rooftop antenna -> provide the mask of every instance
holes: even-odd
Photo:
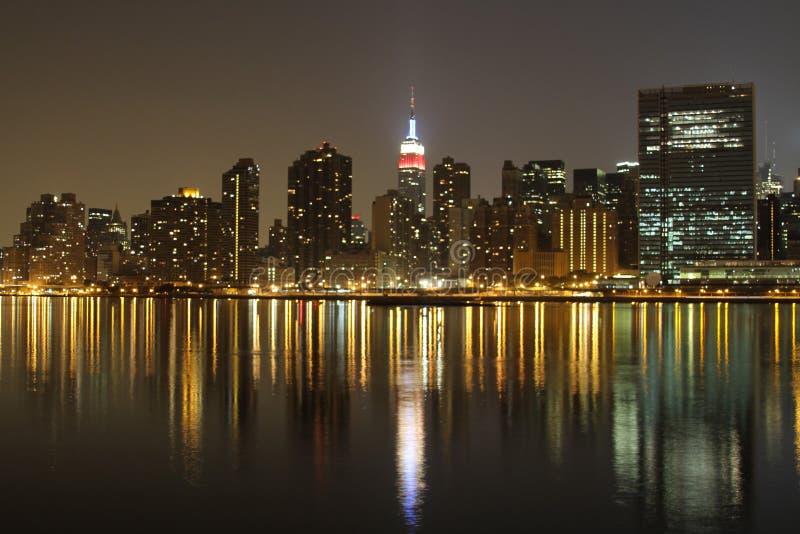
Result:
[[[415,87],[412,83],[410,86],[410,110],[409,129],[409,133],[408,137],[411,139],[416,139],[415,111]]]

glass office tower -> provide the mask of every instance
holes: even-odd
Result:
[[[657,271],[667,281],[676,277],[680,267],[702,260],[726,260],[753,259],[755,254],[755,200],[754,85],[730,83],[639,90],[639,156],[640,168],[639,247],[640,271],[644,274]]]

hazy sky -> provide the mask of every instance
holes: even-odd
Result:
[[[417,2],[410,0],[387,2],[267,2],[36,2],[5,0],[0,5],[0,176],[5,187],[0,214],[0,244],[9,245],[27,206],[42,193],[76,192],[87,207],[120,207],[124,218],[149,208],[149,200],[174,193],[180,186],[199,186],[204,195],[220,199],[220,175],[241,156],[253,156],[261,166],[261,235],[274,217],[286,218],[286,169],[300,153],[328,140],[353,159],[354,211],[368,216],[373,197],[396,185],[397,155],[406,130],[408,84],[417,85],[418,133],[427,150],[429,195],[432,165],[448,154],[473,166],[473,195],[498,196],[502,160],[565,159],[569,168],[600,167],[610,171],[616,161],[636,159],[636,92],[638,88],[712,81],[753,81],[756,85],[759,150],[763,150],[764,124],[777,149],[777,166],[788,184],[800,165],[799,2],[678,1],[660,2]]]

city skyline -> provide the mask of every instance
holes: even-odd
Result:
[[[401,28],[392,18],[397,7],[373,7],[356,16],[354,39],[335,39],[315,21],[307,43],[293,46],[280,62],[267,53],[283,33],[264,34],[269,42],[257,47],[247,30],[299,19],[295,13],[248,8],[253,20],[243,21],[231,11],[203,7],[186,14],[175,6],[134,10],[122,16],[106,8],[46,8],[6,7],[2,36],[23,50],[9,54],[7,65],[15,83],[7,85],[8,127],[0,136],[6,151],[0,171],[18,186],[8,193],[0,224],[4,246],[9,244],[23,213],[13,207],[27,205],[45,192],[75,191],[88,208],[119,208],[125,220],[145,210],[149,201],[190,185],[215,198],[220,173],[239,157],[252,157],[261,167],[260,245],[266,244],[266,221],[287,217],[283,194],[286,167],[303,147],[316,146],[326,139],[353,158],[353,212],[361,214],[369,225],[371,200],[396,184],[396,141],[404,137],[408,84],[417,85],[418,134],[425,142],[429,161],[449,155],[472,166],[473,196],[496,197],[503,160],[564,159],[570,183],[573,169],[598,167],[612,172],[616,162],[636,159],[635,94],[642,88],[729,80],[753,81],[756,86],[758,163],[776,145],[778,171],[787,187],[796,172],[800,133],[797,107],[791,103],[800,83],[789,56],[780,54],[791,42],[791,6],[780,10],[760,7],[756,18],[734,3],[722,16],[701,17],[716,12],[713,3],[697,7],[705,32],[690,21],[691,36],[668,51],[638,26],[645,14],[631,6],[591,7],[565,21],[561,8],[499,6],[475,18],[472,7],[450,12],[439,6],[428,7],[402,46],[390,37]],[[328,82],[312,91],[297,87],[309,79],[306,72],[293,83],[273,83],[297,72],[290,59],[307,60],[319,49],[361,66],[349,76],[324,67]],[[235,19],[244,27],[216,56],[200,43],[218,25]],[[254,69],[253,84],[225,93],[209,73],[221,72],[227,80],[247,70]],[[541,39],[570,44],[545,53],[529,43],[523,22],[537,20]],[[136,21],[146,20],[157,27],[152,44],[131,47]],[[758,47],[724,39],[725,30],[733,24],[750,26]],[[108,46],[108,56],[82,49],[73,32],[87,32]],[[451,40],[454,29],[437,34],[437,14],[445,13],[466,35]],[[549,73],[547,84],[534,84],[525,70]],[[151,53],[174,46],[162,61],[149,62]],[[373,75],[358,70],[385,62]],[[363,38],[376,45],[367,51],[359,50]],[[174,35],[163,31],[170,20],[175,26]],[[432,190],[429,184],[427,212],[431,212]],[[643,59],[658,57],[658,69]],[[626,36],[614,36],[616,27],[625,28]],[[173,48],[179,38],[186,39],[186,46]],[[482,51],[485,42],[502,42]],[[605,106],[595,106],[594,97],[602,98]],[[384,43],[378,28],[390,34]],[[641,47],[627,46],[635,39]]]

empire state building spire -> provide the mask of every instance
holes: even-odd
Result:
[[[411,84],[410,89],[409,112],[409,126],[408,135],[402,143],[400,149],[400,156],[398,166],[399,190],[401,195],[413,199],[418,214],[424,216],[425,210],[425,165],[424,146],[420,143],[416,133],[415,100],[415,87]]]
[[[416,134],[415,106],[415,89],[414,85],[410,85],[410,107],[409,130],[408,139],[417,139]]]

